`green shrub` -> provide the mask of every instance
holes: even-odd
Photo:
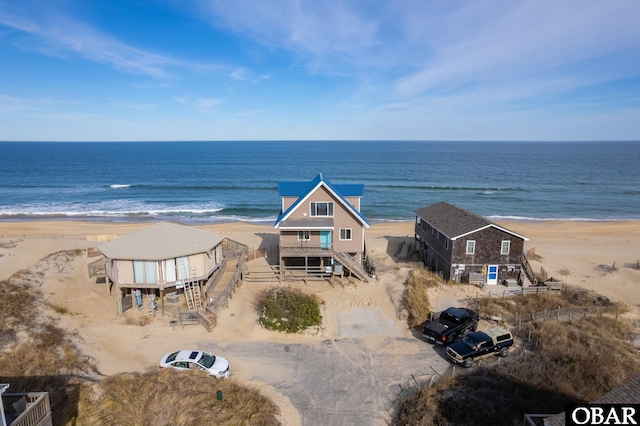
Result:
[[[302,291],[295,289],[277,287],[264,290],[258,297],[257,302],[257,307],[260,324],[267,329],[289,333],[297,333],[311,326],[317,326],[321,324],[322,318],[319,305],[322,303],[317,296],[303,293]]]

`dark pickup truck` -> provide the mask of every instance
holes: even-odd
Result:
[[[502,357],[508,356],[508,348],[514,344],[514,340],[510,331],[503,327],[494,327],[486,331],[478,331],[469,333],[463,337],[461,341],[449,345],[446,349],[446,353],[449,359],[453,362],[467,368],[471,367],[475,358],[490,354],[497,354]]]
[[[441,313],[439,318],[423,324],[423,335],[428,342],[436,344],[447,344],[453,342],[459,336],[469,331],[475,331],[479,320],[479,316],[475,311],[465,308],[460,308],[450,307]]]

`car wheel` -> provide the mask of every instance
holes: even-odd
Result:
[[[503,357],[507,357],[508,353],[508,348],[502,348],[499,353],[500,357],[505,358]]]
[[[473,364],[473,359],[470,358],[470,359],[465,360],[462,365],[465,368],[470,368]]]

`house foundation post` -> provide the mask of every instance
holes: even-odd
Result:
[[[123,302],[122,304],[123,298],[123,294],[122,290],[118,285],[117,288],[117,303],[118,315],[122,316],[123,314]]]

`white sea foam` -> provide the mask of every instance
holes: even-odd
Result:
[[[151,204],[140,201],[120,200],[111,200],[97,203],[42,203],[24,204],[20,206],[9,206],[5,208],[0,207],[0,216],[69,216],[76,217],[81,216],[94,217],[98,216],[113,217],[142,216],[202,216],[211,215],[223,210],[224,206],[215,202],[174,205],[162,204]]]
[[[498,221],[502,220],[509,221],[533,222],[538,221],[565,221],[588,222],[610,222],[627,220],[629,219],[610,218],[598,219],[594,218],[572,217],[535,217],[513,216],[504,216],[495,215],[486,217],[491,220]]]
[[[109,185],[109,187],[114,189],[123,188],[127,188],[131,186],[131,184],[113,184]]]

